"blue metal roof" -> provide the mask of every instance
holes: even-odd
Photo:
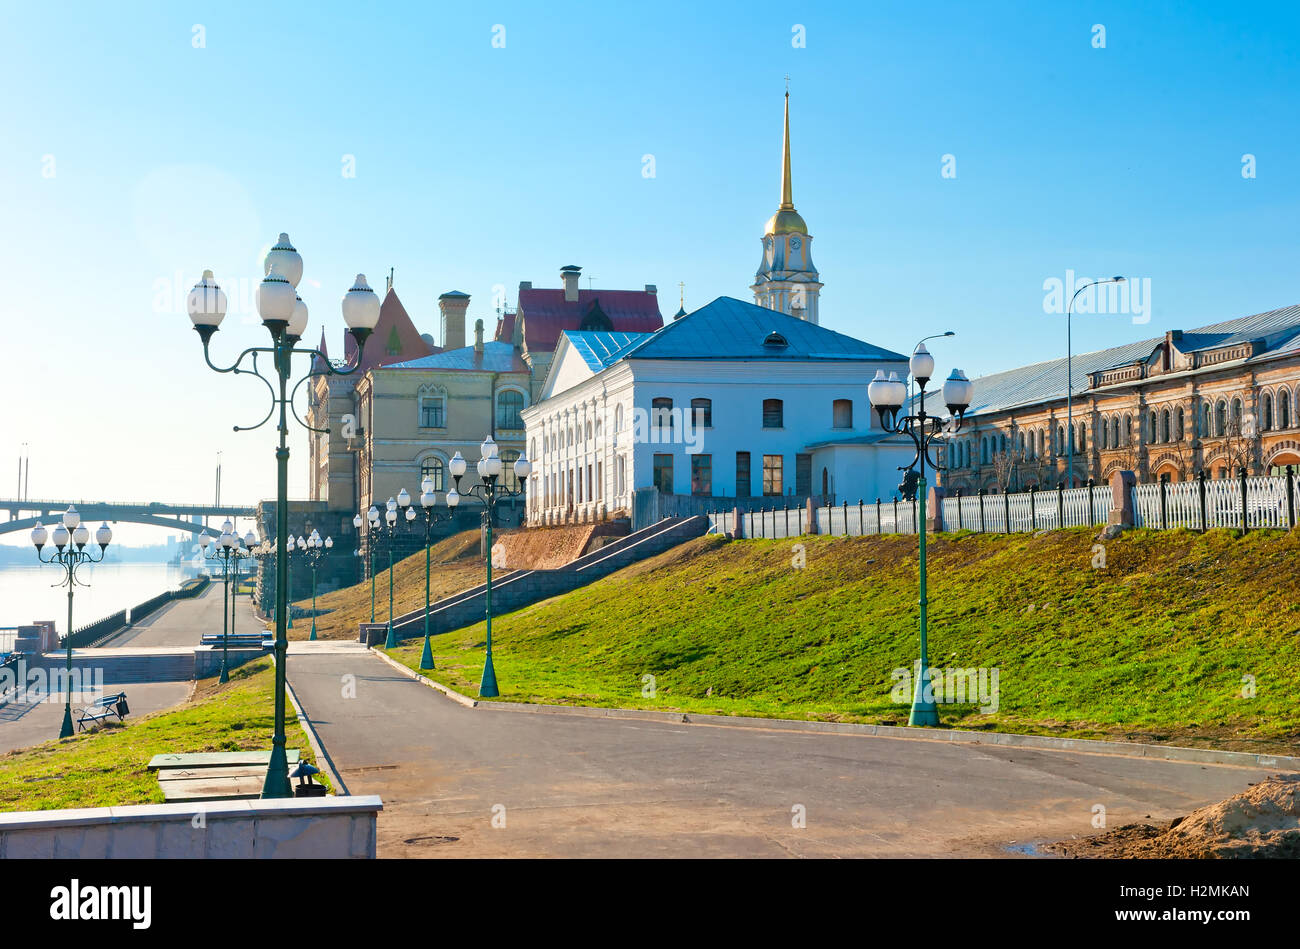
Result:
[[[650,359],[770,360],[795,361],[820,360],[865,360],[906,361],[907,357],[800,319],[729,297],[720,297],[707,305],[649,334],[589,333],[565,332],[593,369],[598,371],[623,358]],[[770,345],[765,342],[773,332],[784,340],[784,345]],[[627,344],[615,349],[620,337],[626,338]]]
[[[1178,350],[1185,353],[1234,345],[1250,341],[1261,341],[1261,350],[1247,362],[1300,350],[1300,304],[1185,331],[1173,343]],[[988,413],[1065,398],[1068,377],[1067,359],[1063,357],[973,379],[974,393],[969,413]],[[1090,391],[1090,373],[1130,365],[1148,358],[1165,339],[1161,336],[1103,350],[1073,355],[1073,391],[1075,395]]]
[[[649,333],[639,333],[599,331],[564,331],[570,343],[593,371],[598,372],[617,361],[628,349],[653,335]]]
[[[472,345],[438,353],[428,356],[384,366],[384,369],[443,370],[502,372],[528,372],[528,368],[523,362],[514,346],[510,342],[490,341],[484,343],[482,355],[478,354]]]

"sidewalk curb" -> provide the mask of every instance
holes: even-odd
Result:
[[[825,722],[629,709],[505,702],[472,699],[413,671],[373,646],[370,651],[400,672],[427,685],[466,707],[540,714],[562,714],[601,718],[637,719],[670,723],[807,732],[918,741],[935,741],[1114,755],[1181,762],[1300,771],[1300,757],[1099,740],[951,729],[918,728],[867,724]]]
[[[307,716],[298,700],[288,676],[288,672],[286,667],[285,683],[287,695],[295,711],[299,723],[306,734],[316,760],[322,767],[326,769],[336,796],[350,796],[348,789],[325,750],[314,725]]]

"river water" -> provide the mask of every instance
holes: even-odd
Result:
[[[78,568],[77,579],[89,586],[75,586],[73,613],[73,627],[78,628],[119,610],[135,606],[167,590],[177,588],[184,579],[194,575],[194,571],[187,566],[147,563],[86,565]],[[51,586],[64,580],[64,571],[58,565],[4,566],[0,567],[0,628],[26,625],[39,620],[54,620],[61,635],[67,624],[67,586]]]

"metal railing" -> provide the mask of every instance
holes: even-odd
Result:
[[[1285,476],[1240,476],[1230,479],[1210,480],[1201,473],[1193,480],[1175,483],[1165,482],[1135,485],[1132,491],[1136,526],[1161,529],[1186,528],[1196,530],[1223,528],[1242,530],[1274,528],[1287,529],[1294,527],[1300,514],[1297,504],[1294,471],[1290,469]]]

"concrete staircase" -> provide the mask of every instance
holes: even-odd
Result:
[[[589,584],[632,564],[664,552],[688,540],[705,534],[710,526],[707,516],[696,516],[687,518],[668,518],[620,538],[555,570],[517,570],[493,578],[493,615],[507,613]],[[441,634],[483,620],[486,610],[486,583],[432,603],[429,615],[429,631],[431,635]],[[416,610],[395,618],[394,629],[399,640],[424,635],[424,610]],[[383,642],[383,632],[373,631],[367,645]]]

